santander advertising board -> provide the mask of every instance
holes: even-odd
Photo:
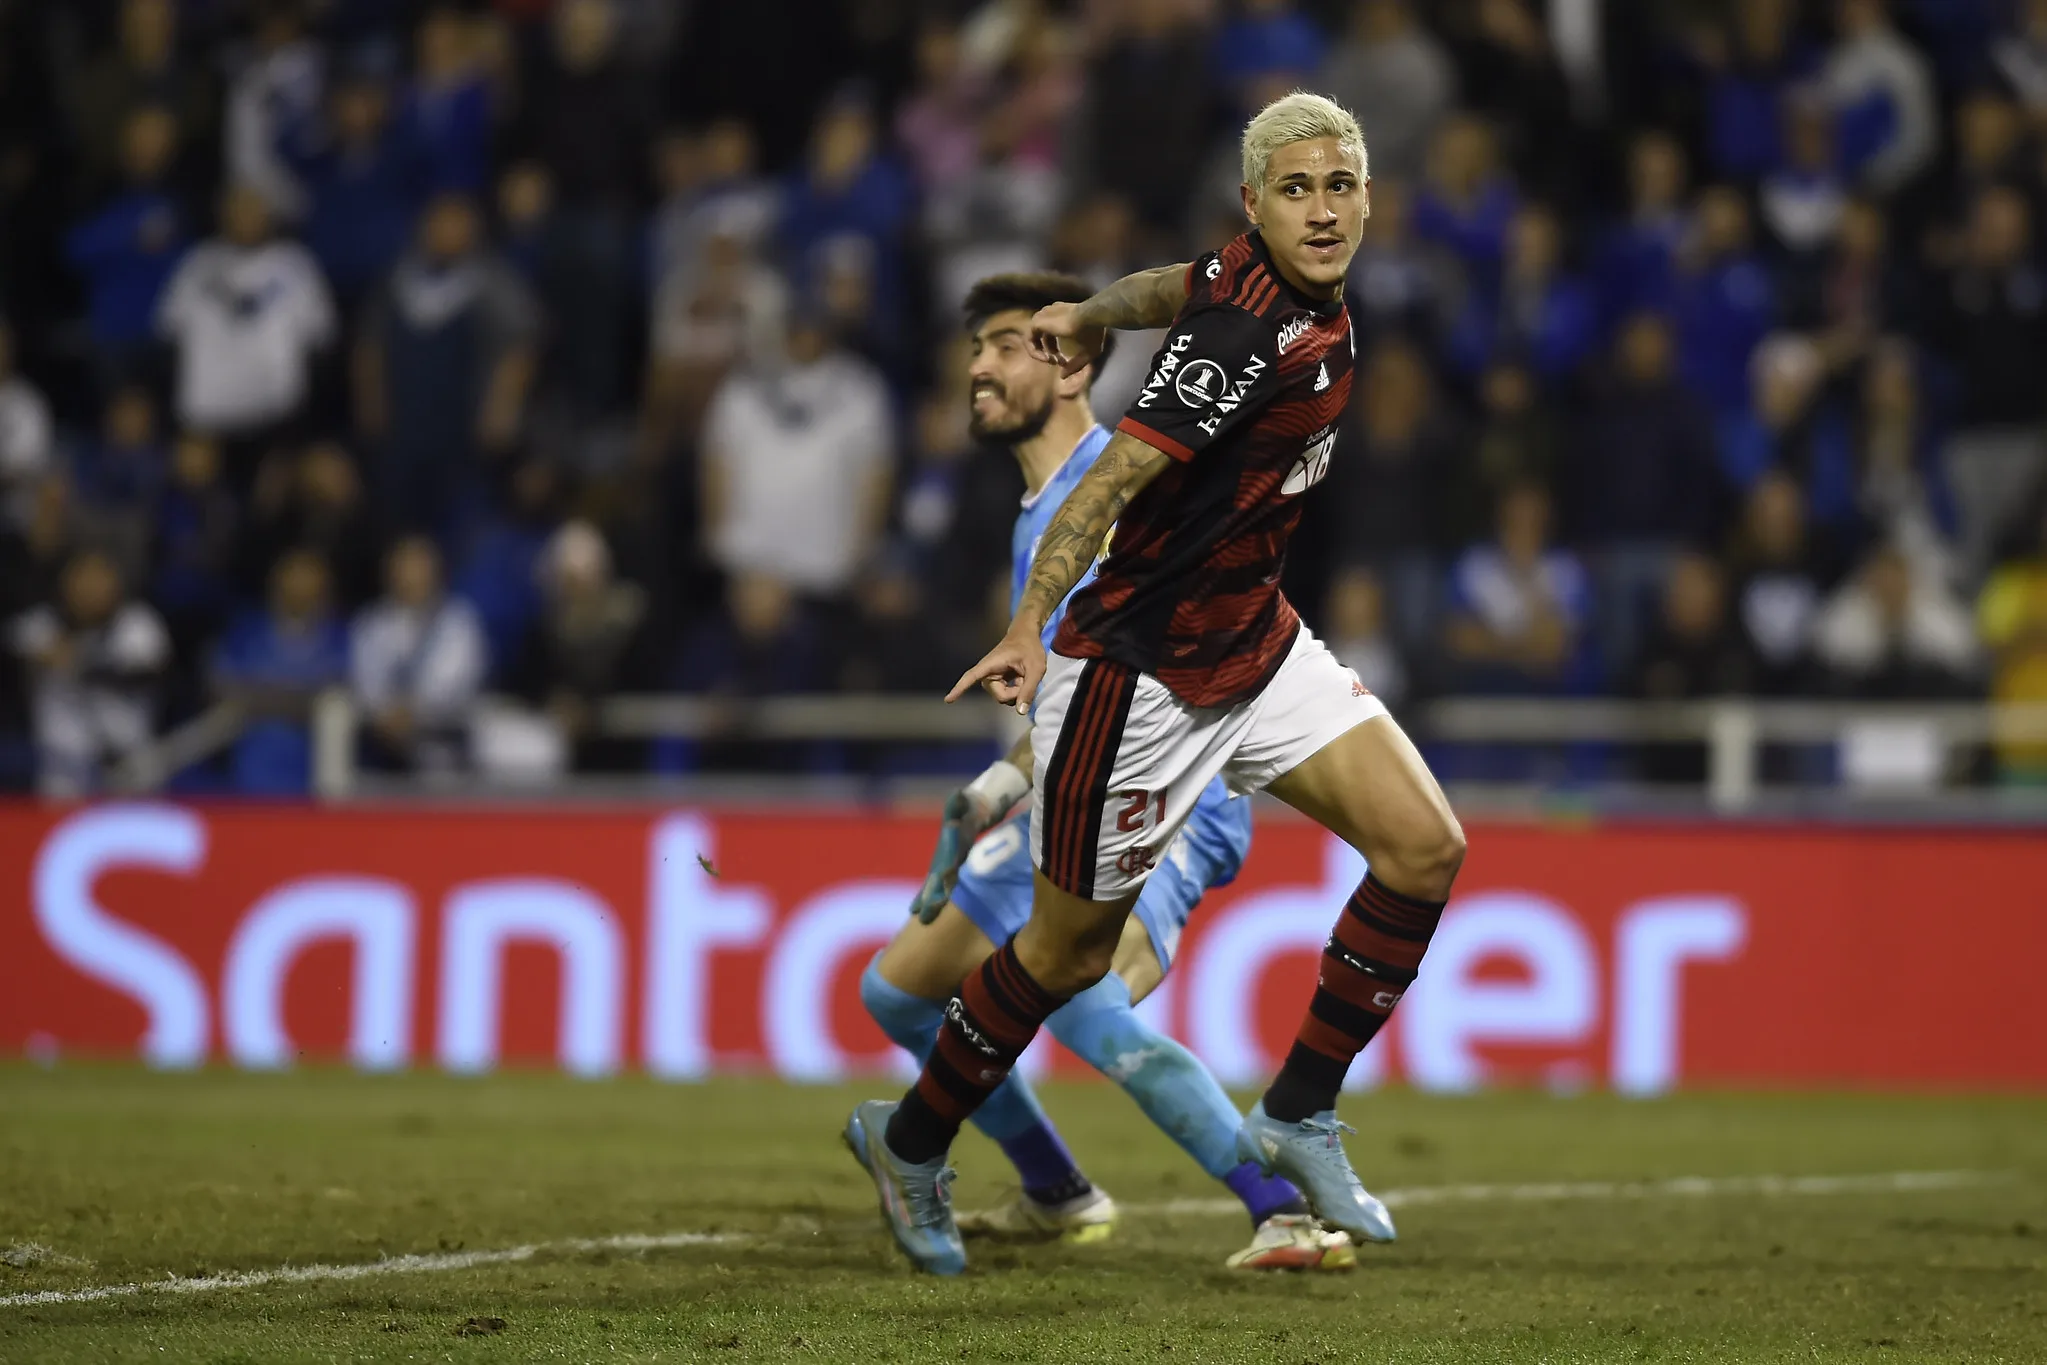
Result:
[[[13,873],[0,889],[0,1049],[42,1057],[134,1055],[160,1067],[343,1062],[364,1068],[550,1066],[594,1077],[634,1068],[674,1080],[745,1071],[813,1082],[904,1068],[857,1004],[858,972],[901,923],[933,837],[928,819],[889,815],[701,810],[550,810],[125,804],[0,807],[0,859]],[[1471,856],[1415,989],[1349,1078],[1355,1088],[1395,1080],[1442,1091],[1505,1083],[1657,1093],[1682,1084],[2047,1088],[2047,1040],[2031,991],[2047,946],[2047,841],[2012,833],[1731,827],[1479,825],[1469,830]],[[1289,1042],[1334,914],[1363,871],[1357,855],[1310,825],[1266,822],[1238,882],[1209,896],[1188,928],[1167,984],[1142,1007],[1234,1086],[1262,1082]],[[1026,1066],[1076,1074],[1082,1067],[1042,1038]]]

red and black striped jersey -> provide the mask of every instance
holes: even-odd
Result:
[[[1096,580],[1074,595],[1052,648],[1068,657],[1105,657],[1152,675],[1191,706],[1230,706],[1258,693],[1280,666],[1299,628],[1299,618],[1279,588],[1286,548],[1300,515],[1300,496],[1325,475],[1351,385],[1354,343],[1343,302],[1311,300],[1284,281],[1255,229],[1189,266],[1188,300],[1155,356],[1146,382],[1117,429],[1171,456],[1173,462],[1131,501],[1117,522]]]

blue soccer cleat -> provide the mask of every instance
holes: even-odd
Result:
[[[870,1100],[855,1107],[842,1134],[842,1140],[870,1174],[878,1192],[882,1213],[898,1245],[921,1270],[940,1275],[957,1275],[963,1271],[967,1260],[950,1204],[950,1186],[955,1174],[940,1158],[920,1165],[901,1162],[888,1150],[883,1134],[898,1102]]]
[[[1297,1185],[1319,1219],[1358,1238],[1387,1243],[1396,1239],[1395,1225],[1384,1203],[1364,1189],[1351,1167],[1341,1141],[1341,1134],[1356,1131],[1336,1119],[1333,1109],[1293,1124],[1266,1116],[1261,1099],[1243,1119],[1236,1142],[1239,1158],[1255,1162],[1267,1174],[1279,1174]]]

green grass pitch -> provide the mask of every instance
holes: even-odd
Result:
[[[1425,1192],[1398,1207],[1402,1241],[1366,1251],[1351,1275],[1253,1276],[1221,1268],[1248,1229],[1241,1217],[1201,1207],[1222,1193],[1107,1085],[1048,1085],[1046,1100],[1091,1174],[1131,1209],[1114,1239],[1100,1246],[979,1249],[965,1278],[944,1282],[911,1274],[882,1234],[864,1176],[838,1146],[835,1132],[854,1099],[893,1087],[800,1088],[755,1081],[683,1086],[531,1076],[150,1074],[125,1068],[1,1066],[0,1079],[0,1361],[1151,1361],[1164,1362],[2047,1361],[2047,1100],[1703,1095],[1652,1101],[1514,1093],[1452,1099],[1395,1092],[1346,1100],[1354,1159],[1375,1189]],[[1652,1181],[1677,1177],[1852,1175],[1931,1170],[1981,1173],[1945,1189],[1884,1190],[1865,1183],[1823,1193],[1515,1191],[1528,1182]],[[416,1272],[305,1278],[180,1294],[153,1288],[84,1302],[23,1302],[24,1295],[292,1266],[357,1266],[407,1254],[431,1257]],[[963,1204],[1001,1196],[1005,1169],[989,1143],[969,1135],[957,1151]],[[647,1248],[572,1243],[671,1233],[722,1233],[703,1242]],[[1425,1193],[1476,1182],[1504,1188],[1450,1199]]]

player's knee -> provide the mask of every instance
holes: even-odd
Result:
[[[881,954],[877,953],[860,977],[860,999],[868,1014],[890,1039],[913,1053],[920,1053],[929,1043],[929,1035],[935,1032],[940,1010],[939,1004],[921,998],[887,981],[880,971]]]
[[[1373,863],[1382,881],[1407,893],[1432,899],[1446,899],[1465,857],[1467,840],[1455,816],[1445,813],[1440,820],[1430,822]]]

